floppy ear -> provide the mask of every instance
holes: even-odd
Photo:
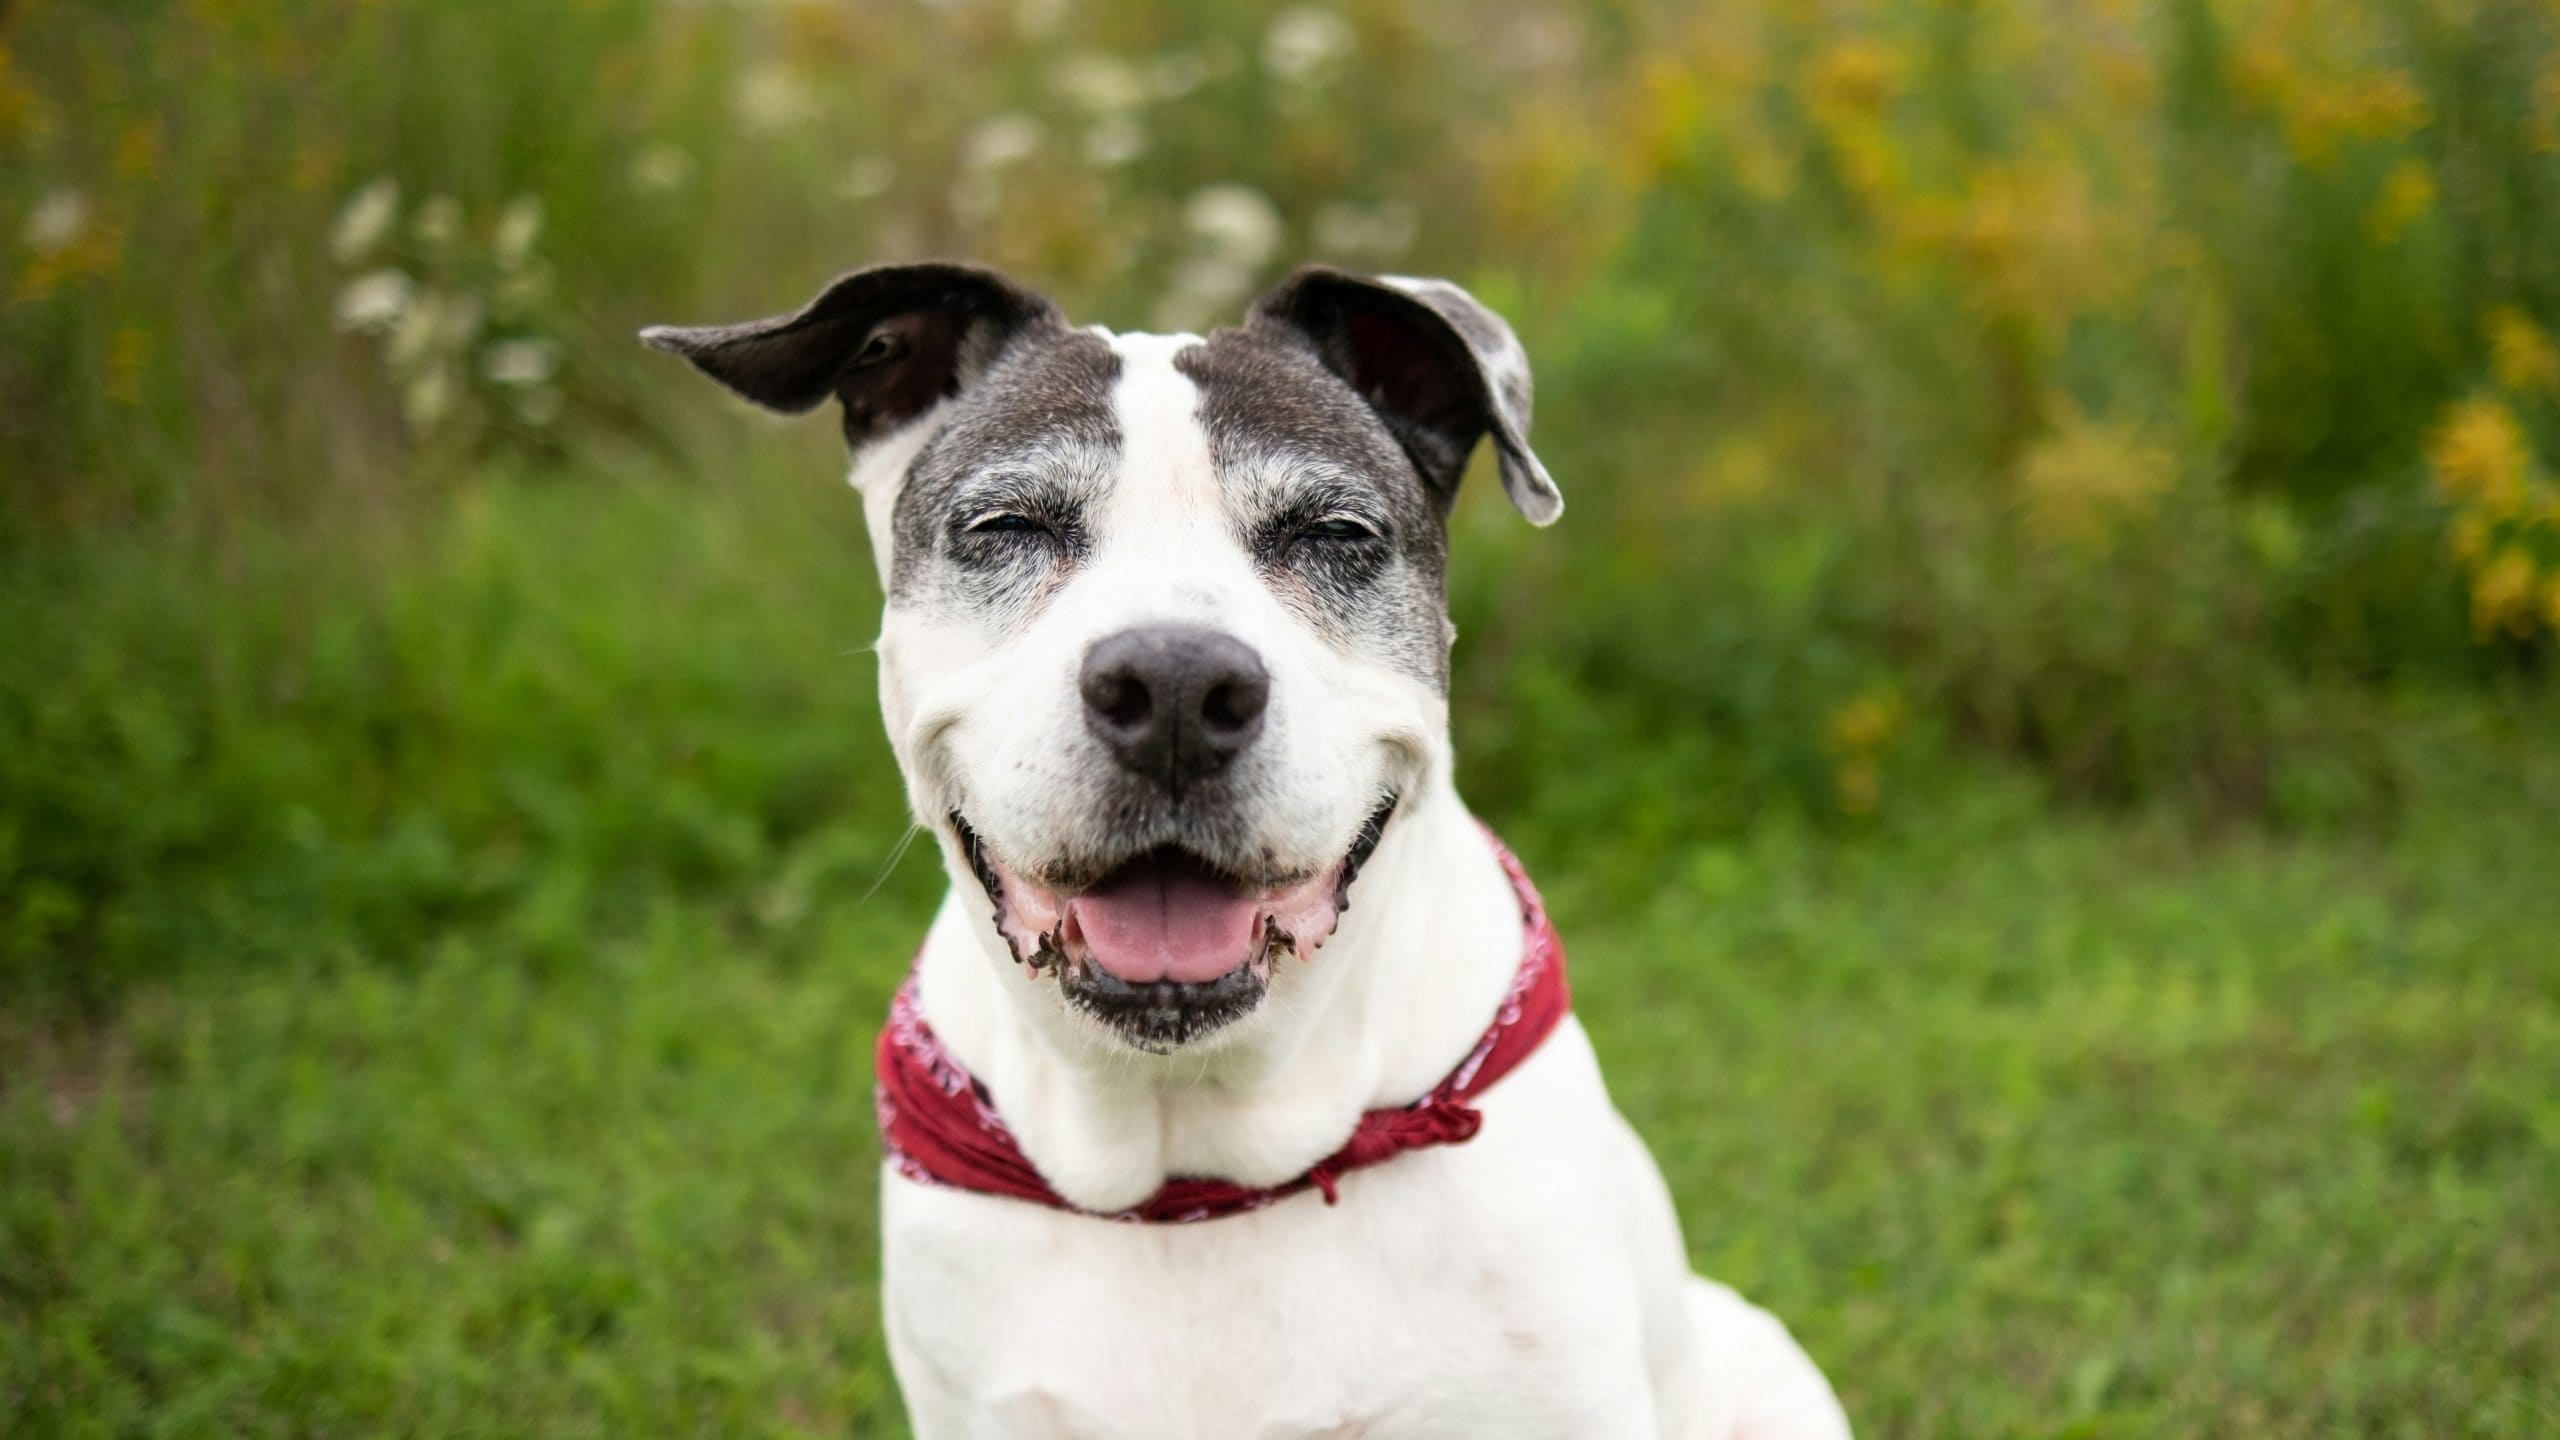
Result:
[[[657,326],[640,331],[642,342],[685,358],[705,374],[757,405],[785,413],[804,413],[832,395],[843,403],[846,438],[855,448],[910,421],[982,374],[1012,338],[1028,328],[1064,324],[1053,304],[992,271],[955,263],[879,266],[842,275],[796,313],[741,324],[697,328]]]
[[[1461,288],[1443,279],[1360,276],[1322,266],[1302,268],[1255,304],[1250,324],[1292,328],[1310,341],[1325,365],[1354,388],[1382,418],[1444,504],[1453,497],[1468,459],[1480,438],[1490,435],[1497,451],[1501,479],[1512,502],[1534,525],[1547,525],[1562,513],[1563,498],[1527,442],[1532,380],[1525,354],[1508,324]]]

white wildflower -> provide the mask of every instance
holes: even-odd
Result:
[[[779,62],[765,65],[747,77],[739,86],[734,105],[742,127],[753,133],[772,134],[799,128],[813,118],[818,105],[806,85],[785,66]]]
[[[838,193],[847,200],[864,201],[875,199],[888,192],[896,180],[897,168],[895,162],[886,156],[872,155],[859,158],[846,167],[839,182]]]
[[[441,296],[431,291],[420,295],[390,327],[384,351],[385,360],[396,373],[418,372],[436,353],[443,333]]]
[[[351,196],[334,223],[329,244],[331,254],[340,264],[353,264],[366,256],[385,240],[396,223],[399,197],[398,182],[387,176],[368,182]]]
[[[961,159],[964,168],[983,171],[1003,168],[1028,157],[1038,149],[1044,138],[1044,129],[1034,117],[1016,112],[1006,112],[988,118],[971,129],[961,142]]]
[[[457,397],[458,388],[450,369],[439,366],[428,369],[413,377],[403,390],[402,401],[403,414],[412,431],[422,437],[432,433],[451,412]]]
[[[1241,184],[1225,183],[1207,186],[1191,195],[1184,209],[1185,224],[1206,255],[1251,270],[1267,262],[1282,243],[1284,222],[1275,204],[1259,191]]]
[[[1418,227],[1418,216],[1410,204],[1389,200],[1374,207],[1363,207],[1345,202],[1332,202],[1321,207],[1313,219],[1312,230],[1318,247],[1328,253],[1352,257],[1390,258],[1402,255],[1413,243]]]
[[[1052,67],[1048,77],[1051,88],[1067,102],[1091,114],[1108,115],[1136,108],[1148,98],[1147,82],[1129,62],[1105,51],[1080,50],[1063,55]]]
[[[1054,34],[1066,17],[1069,0],[1016,0],[1015,11],[1016,24],[1025,38],[1042,39]]]
[[[1148,142],[1145,130],[1135,117],[1123,114],[1105,117],[1094,124],[1085,136],[1082,149],[1085,159],[1095,167],[1112,168],[1129,163],[1145,152]]]
[[[1256,269],[1219,256],[1193,256],[1176,265],[1168,291],[1159,300],[1152,321],[1161,330],[1178,332],[1200,329],[1243,296],[1256,279]]]
[[[342,331],[377,332],[391,328],[409,310],[416,289],[410,277],[397,269],[381,269],[356,277],[341,288],[335,303],[336,325]]]
[[[460,238],[463,222],[462,210],[458,201],[448,195],[438,195],[430,198],[421,205],[412,223],[414,237],[431,251],[449,251]]]
[[[1582,60],[1585,33],[1575,17],[1564,10],[1536,10],[1515,17],[1495,34],[1486,56],[1498,67],[1524,73],[1573,73]]]
[[[1336,11],[1309,6],[1288,8],[1275,17],[1264,34],[1262,57],[1266,68],[1282,80],[1304,84],[1313,82],[1352,51],[1357,37],[1350,23]]]
[[[695,168],[693,158],[684,149],[669,142],[658,141],[646,145],[633,156],[628,169],[628,181],[634,191],[644,194],[668,194],[683,189],[691,180]]]
[[[550,380],[559,370],[562,350],[555,342],[540,338],[519,338],[495,342],[484,349],[480,373],[493,384],[510,387],[533,387]]]
[[[542,201],[536,196],[528,194],[514,197],[502,211],[494,232],[492,254],[502,268],[512,270],[522,266],[531,255],[542,228],[544,216]]]
[[[78,242],[88,229],[93,214],[91,204],[82,193],[69,189],[57,189],[47,193],[30,214],[24,228],[23,237],[27,248],[40,254],[57,254]]]
[[[476,338],[485,317],[481,302],[475,296],[451,292],[429,291],[421,293],[392,327],[385,353],[388,362],[396,372],[410,372],[466,349]]]
[[[1254,271],[1219,257],[1195,257],[1181,263],[1175,269],[1174,288],[1177,292],[1210,301],[1221,301],[1239,296],[1254,282]]]

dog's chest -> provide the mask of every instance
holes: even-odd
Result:
[[[1116,1225],[891,1178],[885,1199],[890,1337],[919,1435],[1318,1437],[1600,1434],[1642,1383],[1624,1248],[1607,1245],[1611,1156],[1583,1131],[1561,1153],[1540,1153],[1519,1127],[1492,1126],[1479,1144],[1414,1154],[1347,1179],[1337,1208],[1304,1194],[1259,1213],[1187,1226]]]

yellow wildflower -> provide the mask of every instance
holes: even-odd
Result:
[[[1774,438],[1762,428],[1743,428],[1721,435],[1711,446],[1694,472],[1687,490],[1693,509],[1704,511],[1725,505],[1753,501],[1773,492],[1778,487],[1782,458]]]
[[[1899,692],[1889,686],[1871,690],[1836,708],[1827,725],[1828,745],[1835,752],[1850,755],[1871,755],[1883,749],[1900,733],[1908,710]]]
[[[2099,198],[2085,168],[2058,153],[2029,160],[1987,163],[1968,173],[1961,196],[1934,198],[1905,206],[1894,215],[1899,256],[1924,270],[1959,277],[1981,311],[2019,315],[2053,327],[2118,300],[2160,257],[2142,243],[2155,232],[2146,213],[2147,197],[2138,189]]]
[[[2235,89],[2244,99],[2265,110],[2280,110],[2287,96],[2296,89],[2300,80],[2286,47],[2269,43],[2243,45],[2231,61],[2231,78]]]
[[[2333,164],[2347,144],[2398,139],[2420,129],[2430,117],[2424,93],[2409,75],[2387,68],[2372,68],[2370,57],[2389,48],[2372,15],[2312,0],[2272,0],[2243,22],[2231,66],[2232,83],[2242,100],[2277,125],[2297,162],[2320,169]]]
[[[1896,94],[1904,66],[1901,57],[1881,43],[1864,38],[1844,41],[1825,50],[1813,63],[1810,90],[1812,111],[1827,122],[1878,115]]]
[[[1706,113],[1707,97],[1699,77],[1690,68],[1666,59],[1657,59],[1645,65],[1639,78],[1640,101],[1634,112],[1635,125],[1626,150],[1639,160],[1642,174],[1656,177],[1675,170],[1696,146]]]
[[[2380,141],[2405,137],[2426,125],[2429,116],[2424,94],[2405,74],[2385,71],[2315,86],[2300,93],[2283,117],[2289,147],[2300,162],[2320,168],[2333,162],[2344,145],[2352,141]]]
[[[2492,370],[2500,386],[2512,394],[2523,395],[2539,392],[2560,397],[2560,349],[2518,306],[2500,306],[2489,314],[2484,326],[2490,349]]]
[[[2541,597],[2536,570],[2530,556],[2519,546],[2510,545],[2473,575],[2471,590],[2472,623],[2476,635],[2484,639],[2502,629],[2521,635],[2532,633]]]
[[[2092,419],[2064,401],[2053,430],[2026,450],[2016,472],[2028,531],[2046,542],[2101,546],[2119,523],[2148,513],[2175,480],[2176,465],[2173,453],[2134,423]]]
[[[1905,723],[1908,708],[1898,690],[1885,685],[1850,700],[1834,711],[1826,726],[1826,746],[1834,756],[1835,798],[1842,812],[1855,816],[1873,815],[1881,800],[1882,754],[1899,735]]]
[[[2377,244],[2388,246],[2396,242],[2406,230],[2432,208],[2437,192],[2434,178],[2424,163],[2414,158],[2401,161],[2387,174],[2365,216],[2366,231]]]
[[[2427,446],[2427,462],[2438,489],[2451,499],[2478,506],[2493,518],[2510,513],[2522,502],[2530,455],[2521,425],[2503,400],[2481,397],[2456,403],[2437,427]]]
[[[2456,559],[2474,565],[2486,555],[2494,526],[2489,517],[2475,510],[2464,510],[2455,516],[2448,534],[2448,547]]]

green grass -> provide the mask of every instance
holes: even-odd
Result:
[[[892,866],[903,818],[862,652],[877,604],[850,497],[806,475],[683,488],[630,466],[623,481],[491,478],[430,519],[200,536],[94,535],[0,579],[0,978],[0,1406],[19,1435],[899,1434],[879,1333],[868,1041],[940,882],[924,854]],[[1876,822],[1851,826],[1780,810],[1744,829],[1667,819],[1654,772],[1526,746],[1495,711],[1536,679],[1495,622],[1469,631],[1463,734],[1497,735],[1515,773],[1479,791],[1548,887],[1613,1088],[1670,1175],[1696,1262],[1789,1318],[1870,1436],[2547,1435],[2560,1420],[2560,886],[2560,770],[2549,698],[2412,700],[2378,712],[2381,820],[2212,831],[2173,812],[2058,810],[2024,774],[1960,756],[1913,759]],[[1578,702],[1602,718],[1634,701],[1597,687]],[[1462,591],[1501,558],[1461,549]],[[1611,793],[1644,827],[1607,826]]]

